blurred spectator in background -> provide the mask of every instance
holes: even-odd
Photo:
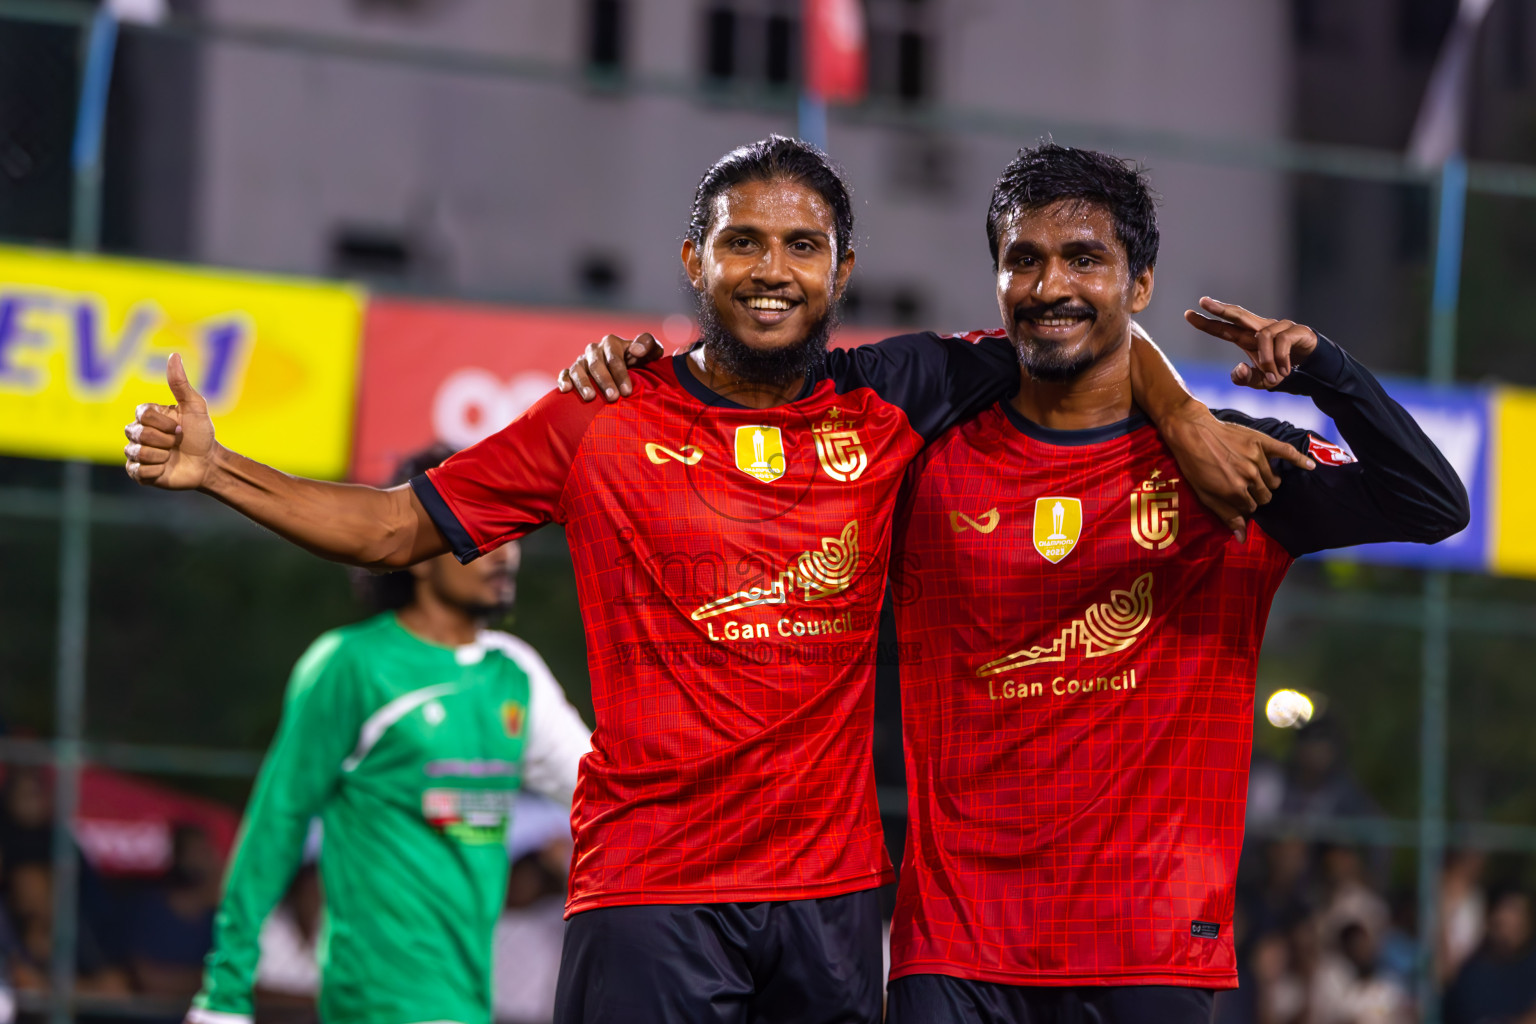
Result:
[[[53,791],[50,771],[36,766],[12,766],[0,786],[0,889],[11,935],[10,978],[18,991],[43,992],[48,988],[54,930],[52,845],[53,841]],[[79,873],[76,930],[76,991],[92,995],[126,994],[130,989],[128,976],[121,963],[114,923],[96,871],[74,850]],[[4,957],[4,937],[0,935],[0,958]]]
[[[571,850],[568,824],[563,835],[550,838],[542,848],[521,855],[512,866],[505,909],[495,929],[493,1017],[500,1024],[521,1024],[552,1019],[563,942],[566,883]]]
[[[1312,855],[1308,844],[1301,839],[1287,838],[1266,843],[1262,848],[1263,875],[1252,891],[1248,901],[1254,931],[1259,934],[1283,930],[1288,923],[1304,915],[1311,909],[1306,899],[1309,862]]]
[[[22,991],[45,992],[48,988],[54,928],[51,866],[47,863],[29,862],[14,865],[8,873],[6,893],[20,939],[20,957],[13,970],[17,988]],[[93,926],[82,917],[77,933],[75,991],[88,995],[127,995],[131,990],[127,973],[110,955]]]
[[[318,946],[322,912],[322,892],[317,865],[306,855],[306,863],[297,873],[282,901],[264,923],[260,937],[260,957],[256,981],[256,1000],[263,1020],[293,1024],[317,1020],[315,998],[319,990]]]
[[[3,897],[4,889],[3,882],[0,882],[0,1024],[10,1024],[14,1019],[16,1006],[13,971],[21,956],[21,946],[10,921]],[[6,863],[4,846],[0,846],[0,881],[5,878]]]
[[[172,832],[172,864],[164,879],[138,893],[131,902],[127,928],[129,960],[138,990],[151,995],[189,998],[199,987],[203,958],[211,946],[214,914],[218,906],[223,863],[209,835],[201,828],[180,826]]]
[[[1454,850],[1448,852],[1442,876],[1439,909],[1440,934],[1436,953],[1438,977],[1443,985],[1454,978],[1465,961],[1473,954],[1483,937],[1487,914],[1485,897],[1481,885],[1481,877],[1486,861],[1485,854],[1475,850]]]
[[[1532,911],[1530,899],[1523,891],[1508,889],[1490,899],[1486,936],[1480,948],[1466,960],[1445,996],[1444,1024],[1536,1024],[1536,950],[1532,943]]]
[[[1352,846],[1330,845],[1323,848],[1321,859],[1324,893],[1318,919],[1319,933],[1330,952],[1336,950],[1338,938],[1348,924],[1355,923],[1365,927],[1374,945],[1386,932],[1391,918],[1386,900],[1368,884],[1360,851]]]
[[[1315,923],[1305,916],[1294,919],[1283,929],[1262,937],[1255,942],[1252,960],[1252,974],[1257,988],[1256,997],[1259,1024],[1312,1024],[1310,1010],[1319,962],[1319,944]]]
[[[0,786],[0,850],[4,850],[7,863],[12,865],[50,861],[52,848],[52,789],[50,776],[43,768],[34,766],[14,766],[5,773],[4,782]]]
[[[1350,921],[1340,929],[1333,944],[1335,949],[1321,957],[1314,979],[1308,1024],[1409,1024],[1409,995],[1398,980],[1380,969],[1376,933],[1359,921]]]
[[[1418,894],[1415,888],[1401,887],[1388,901],[1391,917],[1387,932],[1380,940],[1380,963],[1383,970],[1398,980],[1409,993],[1415,991],[1417,985],[1419,944],[1417,936]]]
[[[1298,731],[1288,763],[1285,791],[1280,807],[1281,814],[1293,816],[1326,818],[1358,816],[1369,817],[1378,814],[1377,806],[1360,786],[1346,763],[1343,737],[1336,723],[1330,716],[1325,715],[1313,720]]]

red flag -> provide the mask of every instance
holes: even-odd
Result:
[[[866,27],[861,0],[802,0],[805,49],[805,90],[812,97],[823,101],[856,102],[863,98],[866,88]]]

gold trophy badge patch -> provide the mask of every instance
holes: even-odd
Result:
[[[735,450],[737,468],[763,483],[775,482],[785,474],[786,464],[780,427],[764,425],[747,425],[736,427]]]
[[[1054,496],[1038,498],[1035,504],[1034,527],[1033,533],[1035,546],[1040,555],[1053,564],[1061,562],[1076,546],[1082,530],[1082,512],[1080,499],[1070,497]]]

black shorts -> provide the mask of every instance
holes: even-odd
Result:
[[[883,952],[878,889],[821,899],[776,902],[608,907],[578,913],[567,921],[555,1006],[554,1024],[879,1024],[882,1011]]]
[[[920,974],[901,977],[890,983],[887,1024],[1210,1024],[1215,996],[1212,990],[1174,986],[1088,986],[1072,987],[1020,986],[983,982],[942,975]]]

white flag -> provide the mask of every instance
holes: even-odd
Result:
[[[1443,44],[1418,114],[1408,146],[1408,159],[1424,168],[1438,168],[1451,156],[1462,151],[1464,144],[1465,118],[1477,32],[1494,0],[1460,0],[1456,19]]]

